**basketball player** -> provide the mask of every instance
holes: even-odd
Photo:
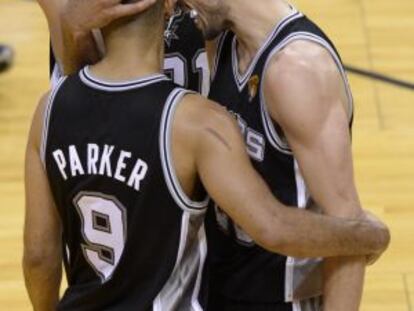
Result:
[[[253,2],[248,0],[184,0],[188,7],[193,10],[197,25],[209,40],[219,37],[210,94],[211,99],[220,103],[236,116],[245,138],[249,154],[257,171],[264,179],[278,199],[287,204],[307,208],[313,200],[326,214],[341,217],[357,217],[362,211],[354,182],[352,161],[350,128],[353,116],[352,96],[340,58],[333,44],[321,30],[301,13],[283,0],[266,0]],[[216,290],[220,308],[215,310],[319,310],[320,280],[316,277],[317,267],[314,263],[281,255],[274,255],[254,243],[252,238],[236,225],[217,204],[211,231],[212,274],[213,279],[211,288]],[[362,292],[365,264],[363,257],[325,259],[323,265],[323,278],[324,310],[347,311],[358,310]]]
[[[383,251],[389,240],[387,228],[375,219],[342,220],[284,206],[277,201],[250,164],[240,132],[232,118],[216,104],[176,86],[161,72],[163,53],[162,33],[163,29],[164,0],[159,1],[144,14],[118,21],[103,28],[107,52],[102,61],[60,81],[51,94],[42,99],[34,117],[26,154],[26,205],[24,267],[27,288],[35,310],[204,310],[199,297],[201,272],[206,252],[203,219],[207,205],[206,192],[261,246],[271,251],[300,256],[366,255]],[[61,257],[66,263],[69,286],[60,302],[58,292],[61,275]]]
[[[105,47],[102,41],[99,29],[103,27],[115,19],[135,14],[148,8],[155,1],[144,0],[133,3],[124,3],[119,0],[91,0],[87,1],[79,0],[38,0],[47,18],[49,26],[53,48],[51,55],[52,84],[56,82],[63,72],[67,74],[73,73],[80,69],[83,65],[92,64],[99,60],[105,52]],[[203,37],[200,31],[195,27],[191,18],[178,7],[166,23],[166,28],[164,33],[165,49],[164,69],[166,74],[172,78],[174,82],[185,88],[198,92],[206,96],[209,88],[209,67]],[[55,54],[60,64],[56,67]]]

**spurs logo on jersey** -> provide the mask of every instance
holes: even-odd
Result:
[[[266,143],[265,136],[259,132],[249,127],[246,121],[239,114],[232,111],[228,111],[236,118],[242,134],[246,145],[246,149],[251,159],[257,162],[262,162],[264,158]],[[254,241],[241,227],[236,224],[232,222],[228,215],[224,212],[216,205],[215,206],[216,215],[217,219],[217,223],[223,232],[229,234],[234,231],[235,240],[242,245],[251,247],[255,245]]]
[[[183,20],[184,16],[182,10],[178,7],[170,18],[164,32],[164,39],[166,46],[170,47],[173,40],[179,40],[179,35],[178,37],[177,32],[179,25],[179,23]]]
[[[170,19],[164,34],[165,42],[165,53],[164,70],[167,75],[174,80],[174,82],[181,86],[198,92],[205,96],[207,96],[209,90],[210,74],[208,60],[204,44],[204,39],[201,32],[197,29],[189,14],[178,8]]]
[[[254,160],[259,162],[263,161],[265,152],[266,143],[264,135],[254,129],[249,127],[246,121],[237,113],[230,111],[236,118],[241,131],[244,138],[249,156]]]

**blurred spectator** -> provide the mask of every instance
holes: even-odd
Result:
[[[0,72],[6,71],[12,65],[13,57],[13,51],[11,47],[3,44],[0,44]]]

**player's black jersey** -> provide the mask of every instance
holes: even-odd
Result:
[[[195,25],[189,14],[178,8],[170,19],[166,27],[164,35],[165,47],[165,58],[164,65],[165,73],[173,79],[175,83],[183,87],[197,92],[207,96],[210,80],[210,74],[208,60],[205,48],[204,37],[199,29]],[[51,50],[50,66],[52,78],[55,77],[52,81],[56,81],[56,77],[61,76],[58,67],[55,67],[55,59]],[[99,33],[95,31],[94,35],[99,37]],[[104,47],[100,47],[100,50],[104,50]],[[101,40],[97,40],[99,43]]]
[[[284,204],[306,208],[310,200],[307,189],[296,161],[279,125],[270,118],[263,93],[264,74],[269,61],[274,55],[294,40],[308,40],[321,45],[329,51],[338,66],[347,89],[350,105],[352,105],[352,98],[345,73],[338,55],[332,43],[319,28],[299,12],[295,11],[277,25],[257,54],[245,75],[240,76],[238,69],[235,35],[229,31],[225,32],[220,39],[215,65],[216,69],[211,83],[210,98],[222,104],[235,115],[242,130],[253,165],[270,187],[274,195]],[[317,263],[283,256],[270,253],[255,244],[251,238],[231,221],[216,205],[215,212],[209,213],[207,231],[211,261],[212,290],[232,300],[265,303],[292,301],[292,299],[312,297],[320,293],[320,275],[314,272],[319,269]]]
[[[164,34],[165,46],[165,55],[164,68],[165,72],[171,76],[175,83],[187,89],[193,90],[207,96],[210,82],[210,74],[208,60],[205,48],[204,38],[201,32],[195,25],[189,14],[178,8],[171,18],[167,26]]]
[[[57,310],[132,310],[139,311],[204,310],[199,301],[201,272],[206,253],[206,243],[203,223],[207,200],[198,203],[187,197],[178,182],[171,161],[171,125],[174,112],[181,99],[188,91],[178,88],[164,75],[159,74],[123,83],[110,83],[93,78],[87,67],[78,74],[61,79],[54,90],[46,109],[41,152],[55,202],[62,220],[68,287]]]

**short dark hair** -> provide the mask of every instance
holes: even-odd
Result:
[[[110,29],[121,27],[132,22],[136,22],[144,26],[153,26],[162,21],[164,21],[163,8],[164,10],[164,0],[157,0],[152,6],[143,12],[136,15],[127,17],[121,18],[112,22],[112,23],[105,27],[104,31],[110,31]],[[138,2],[143,0],[122,0],[120,3],[125,4]]]
[[[164,0],[157,0],[152,6],[145,11],[136,16],[132,17],[135,18],[139,16],[140,20],[144,23],[152,24],[160,21],[158,20],[163,17],[162,12],[163,8]],[[138,2],[143,0],[122,0],[121,3],[124,4],[133,3]]]

